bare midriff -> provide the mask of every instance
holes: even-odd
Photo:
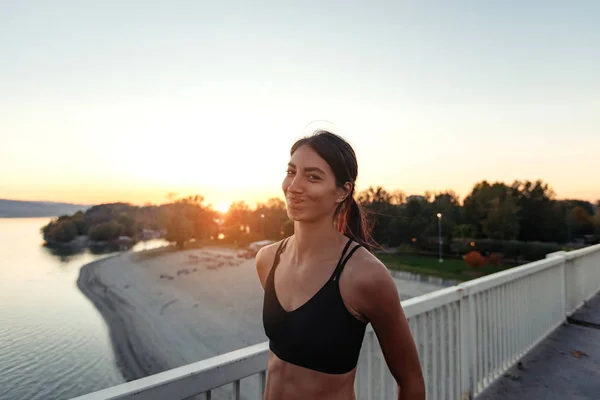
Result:
[[[316,371],[294,365],[280,359],[269,351],[268,370],[264,400],[278,400],[282,399],[289,400],[312,399],[317,400],[321,399],[334,400],[355,400],[354,387],[354,381],[356,369],[344,374],[329,374]]]

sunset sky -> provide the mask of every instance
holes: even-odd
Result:
[[[292,141],[316,128],[329,128],[347,138],[357,151],[359,166],[358,190],[375,184],[410,194],[452,189],[463,197],[478,180],[544,179],[562,197],[600,200],[600,2],[596,1],[290,1],[7,1],[0,2],[0,198],[61,201],[91,204],[116,201],[163,202],[167,193],[201,194],[218,209],[233,200],[260,201],[279,194]]]

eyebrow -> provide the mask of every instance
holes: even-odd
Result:
[[[305,172],[318,172],[324,175],[326,175],[326,173],[321,169],[317,167],[307,167],[303,170],[305,170]],[[296,165],[290,162],[288,165],[289,166],[296,169],[297,168]]]

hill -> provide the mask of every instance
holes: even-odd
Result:
[[[24,201],[16,200],[0,199],[0,218],[15,218],[38,217],[53,217],[72,214],[80,210],[84,211],[91,206],[67,203],[35,201]]]

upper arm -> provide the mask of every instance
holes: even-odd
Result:
[[[417,394],[422,392],[424,395],[424,382],[420,363],[416,346],[400,301],[397,287],[391,275],[385,266],[377,260],[368,262],[362,269],[370,271],[361,280],[360,286],[361,300],[359,312],[369,320],[378,338],[385,359],[389,369],[402,390],[403,387],[409,392]],[[414,398],[422,398],[418,396]]]

